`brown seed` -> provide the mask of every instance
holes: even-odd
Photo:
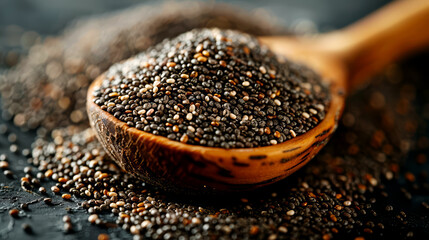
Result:
[[[51,189],[52,192],[55,193],[59,193],[60,191],[60,189],[56,186],[52,186]]]
[[[180,137],[180,141],[183,143],[186,143],[188,140],[188,136],[185,134],[183,134],[181,138]]]
[[[70,194],[63,194],[62,197],[63,199],[68,200],[72,197],[71,196]]]
[[[50,169],[45,172],[45,177],[50,178],[53,174],[53,170]]]
[[[174,62],[168,62],[167,65],[167,67],[175,67],[176,65],[176,63]]]
[[[202,55],[206,57],[210,56],[210,54],[207,50],[203,50],[202,53]]]
[[[197,58],[197,61],[202,62],[206,62],[207,60],[207,58],[202,56],[201,56]]]
[[[253,235],[255,235],[259,233],[259,227],[254,225],[252,226],[251,226],[250,230],[250,234]]]
[[[62,183],[66,183],[68,180],[68,179],[61,177],[59,179],[58,177],[58,182]]]
[[[19,210],[17,209],[12,209],[9,211],[9,215],[15,218],[17,218],[19,215]]]
[[[102,234],[99,234],[97,239],[100,240],[109,240],[109,235],[104,233],[100,233]]]

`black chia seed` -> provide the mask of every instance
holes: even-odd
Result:
[[[248,148],[278,144],[304,133],[315,127],[323,119],[330,98],[327,86],[323,85],[320,77],[308,68],[288,61],[282,57],[276,55],[265,46],[261,46],[257,40],[249,35],[234,31],[214,29],[201,29],[188,32],[170,40],[166,40],[129,60],[115,65],[108,70],[100,88],[93,93],[95,97],[94,102],[118,119],[130,126],[156,135],[160,135],[176,141],[196,145],[226,148]]]

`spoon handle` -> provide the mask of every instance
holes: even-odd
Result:
[[[322,48],[337,57],[346,64],[349,74],[349,89],[353,89],[360,85],[372,75],[390,63],[406,55],[429,46],[429,0],[399,0],[391,3],[361,20],[341,30],[326,34],[320,37]]]

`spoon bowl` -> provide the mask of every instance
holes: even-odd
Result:
[[[90,86],[87,97],[87,109],[91,126],[96,132],[99,140],[108,153],[123,169],[139,178],[173,192],[196,194],[203,192],[220,192],[251,190],[270,184],[285,178],[299,169],[311,160],[326,144],[336,128],[342,113],[347,92],[359,85],[370,76],[389,63],[406,54],[429,45],[429,33],[424,30],[429,19],[429,2],[419,0],[395,2],[358,23],[346,29],[312,38],[281,37],[261,37],[260,41],[270,47],[274,52],[284,55],[289,59],[306,65],[320,74],[323,80],[329,83],[331,98],[325,117],[317,126],[305,133],[280,144],[270,146],[254,148],[226,149],[191,145],[182,143],[148,133],[129,126],[95,104],[93,93],[102,83],[104,75],[99,76]],[[401,37],[404,33],[415,37],[405,39]],[[399,11],[401,16],[389,21]]]

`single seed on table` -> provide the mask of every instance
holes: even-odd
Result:
[[[9,167],[9,163],[6,161],[0,161],[0,169],[7,169]]]
[[[23,223],[21,226],[21,227],[23,230],[25,232],[29,234],[31,234],[33,232],[32,229],[31,225],[30,225],[27,223]]]
[[[109,240],[110,238],[108,234],[102,233],[98,235],[97,240]]]
[[[9,215],[15,218],[17,218],[19,215],[19,210],[17,209],[12,209],[9,211]]]
[[[71,222],[71,220],[70,216],[66,215],[64,215],[62,219],[63,222]]]
[[[45,204],[49,205],[52,204],[52,199],[50,198],[44,198],[43,200]]]
[[[63,199],[67,200],[71,199],[71,195],[69,194],[63,194],[62,197]]]
[[[55,193],[59,193],[60,191],[60,189],[56,186],[52,186],[51,189],[52,192]]]
[[[91,223],[95,223],[96,220],[99,219],[98,215],[97,214],[93,214],[88,217],[88,221]]]

